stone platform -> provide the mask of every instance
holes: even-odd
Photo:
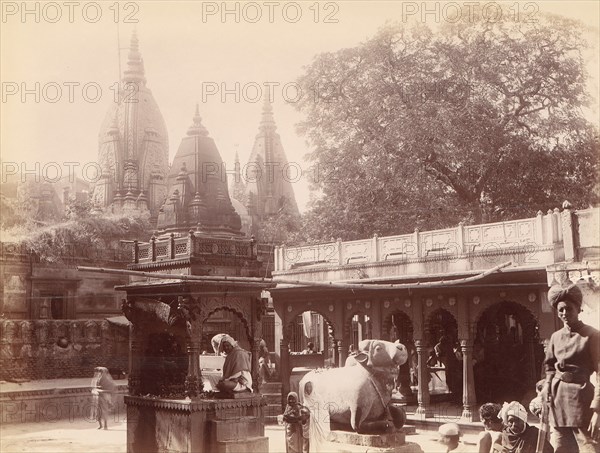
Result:
[[[211,452],[224,453],[268,452],[268,439],[264,434],[264,421],[263,410],[266,403],[260,395],[247,394],[244,398],[238,395],[232,399],[218,399],[174,400],[135,396],[125,396],[127,408],[127,453],[146,453],[167,451],[171,453]]]
[[[334,430],[329,433],[328,441],[324,447],[324,451],[329,451],[339,453],[346,453],[363,452],[367,451],[370,453],[424,453],[420,446],[414,443],[406,442],[405,437],[408,432],[414,432],[414,428],[410,428],[402,428],[393,433],[370,435],[346,431]]]

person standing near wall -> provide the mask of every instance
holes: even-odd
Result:
[[[107,421],[112,405],[112,394],[116,388],[116,384],[106,367],[96,367],[94,370],[94,375],[91,383],[93,399],[92,400],[92,418],[98,421],[99,425],[97,429],[102,429],[107,430]]]
[[[553,333],[548,344],[544,363],[546,379],[541,395],[543,401],[550,405],[549,416],[555,453],[600,453],[600,447],[597,441],[600,433],[600,386],[599,365],[600,331],[579,321],[583,298],[583,294],[577,285],[573,284],[565,288],[557,285],[549,289],[548,300],[563,323],[563,328]],[[596,387],[590,383],[590,375],[596,371]]]

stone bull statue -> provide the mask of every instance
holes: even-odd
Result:
[[[358,351],[352,360],[348,360],[345,367],[311,371],[302,378],[299,384],[299,389],[305,404],[328,414],[331,422],[337,424],[340,429],[352,430],[361,433],[379,433],[393,430],[402,426],[405,420],[404,409],[389,404],[392,396],[394,378],[398,373],[398,367],[407,361],[408,355],[404,345],[381,340],[364,340],[358,344]],[[328,430],[329,426],[324,426],[320,429]]]

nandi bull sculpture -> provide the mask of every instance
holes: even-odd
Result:
[[[394,378],[398,373],[398,367],[407,361],[408,355],[404,345],[381,340],[364,340],[359,343],[357,353],[348,361],[345,367],[311,371],[302,378],[299,384],[300,395],[306,405],[326,416],[338,429],[351,430],[361,433],[380,433],[394,430],[394,426],[399,429],[404,423],[405,417],[403,409],[389,404],[392,396]],[[329,430],[329,426],[322,426],[322,430]]]

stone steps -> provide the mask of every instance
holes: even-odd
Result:
[[[267,404],[271,404],[281,406],[281,394],[279,393],[261,393],[265,398],[265,400]]]
[[[211,431],[214,437],[218,441],[228,441],[242,439],[264,437],[264,426],[262,426],[257,417],[241,417],[236,419],[224,419],[212,420],[210,421]]]
[[[281,382],[270,382],[261,385],[260,392],[265,398],[267,405],[264,409],[265,425],[277,425],[277,416],[282,414],[283,410],[281,406],[281,389],[282,385]]]
[[[281,382],[277,382],[273,381],[274,382],[269,382],[260,385],[260,392],[263,393],[269,394],[270,393],[280,393],[281,391]]]
[[[264,434],[264,424],[260,418],[256,416],[241,416],[236,418],[225,417],[209,421],[210,434],[212,441],[212,445],[216,446],[216,452],[221,453],[252,453],[264,451],[268,451],[269,439]]]
[[[217,453],[246,453],[269,452],[269,437],[262,437],[257,437],[235,440],[217,441]]]

